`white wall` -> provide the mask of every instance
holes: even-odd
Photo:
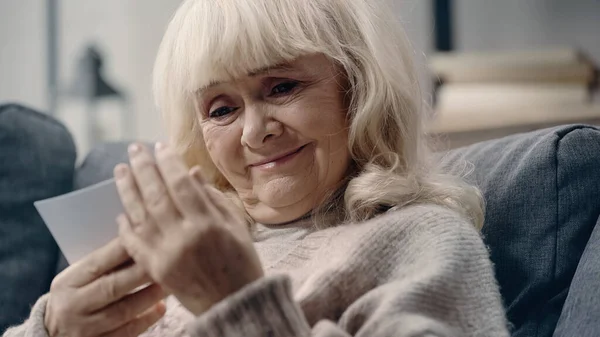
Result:
[[[394,11],[399,18],[413,46],[415,63],[418,72],[424,100],[431,104],[431,76],[427,69],[427,56],[433,49],[434,35],[432,21],[432,9],[430,1],[418,0],[393,0]]]
[[[26,103],[34,108],[41,109],[47,108],[46,85],[46,61],[45,10],[44,1],[38,0],[0,0],[0,102],[17,102]]]
[[[77,61],[90,43],[97,45],[103,53],[104,61],[104,77],[108,82],[126,93],[130,101],[129,109],[134,113],[134,128],[126,132],[125,137],[147,140],[155,140],[164,137],[160,116],[153,103],[151,91],[151,77],[154,58],[162,37],[162,33],[180,0],[172,0],[151,1],[145,0],[106,0],[102,1],[86,0],[62,0],[60,23],[61,78],[60,82],[67,86],[74,82]],[[90,147],[85,141],[86,129],[81,126],[86,122],[76,116],[83,117],[81,106],[74,108],[71,100],[63,100],[59,110],[75,134],[83,153]],[[114,104],[108,107],[118,111],[119,106]]]
[[[596,0],[455,0],[456,47],[460,50],[531,49],[529,48],[556,46],[573,46],[581,49],[593,59],[600,66],[600,1]]]
[[[65,91],[74,81],[77,63],[85,49],[91,43],[95,44],[102,50],[105,62],[104,75],[108,82],[125,91],[130,98],[136,128],[127,131],[127,136],[145,140],[153,140],[164,137],[159,115],[154,107],[151,92],[151,75],[154,58],[164,30],[180,0],[59,0],[59,82],[61,91]],[[49,104],[47,93],[47,72],[46,0],[1,0],[0,8],[0,102],[14,101],[24,103],[42,111],[47,111]],[[90,146],[86,142],[86,129],[82,127],[84,123],[83,102],[74,100],[63,94],[58,103],[58,117],[64,120],[75,136],[80,152],[85,153]]]

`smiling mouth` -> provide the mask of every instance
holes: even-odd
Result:
[[[307,145],[303,145],[296,150],[292,152],[283,155],[267,161],[260,162],[249,166],[253,167],[270,168],[274,167],[278,164],[282,164],[290,159],[291,159],[303,150]]]

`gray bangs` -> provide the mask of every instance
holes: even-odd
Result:
[[[172,47],[172,64],[171,75],[185,92],[194,92],[215,82],[230,80],[244,75],[254,70],[271,66],[291,60],[303,55],[314,53],[324,53],[331,54],[327,46],[336,46],[336,43],[327,43],[340,40],[334,36],[334,27],[322,25],[331,21],[326,18],[331,17],[324,9],[306,5],[300,6],[296,5],[299,0],[261,0],[255,1],[233,0],[210,0],[206,1],[188,1],[188,8],[180,13],[185,16],[180,22],[179,30]],[[266,4],[273,1],[277,1],[277,6]]]

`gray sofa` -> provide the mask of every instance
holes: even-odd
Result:
[[[489,248],[514,336],[518,337],[575,336],[600,336],[600,226],[596,226],[600,213],[600,129],[582,125],[568,125],[484,142],[439,155],[448,171],[463,171],[471,167],[463,165],[465,160],[473,164],[468,178],[482,189],[487,203],[483,236]],[[125,143],[103,144],[89,153],[83,163],[75,169],[75,151],[71,137],[63,126],[46,116],[17,105],[0,106],[0,248],[0,330],[24,319],[36,298],[47,291],[52,277],[65,265],[60,263],[60,253],[44,225],[32,206],[33,201],[87,186],[110,177],[115,164],[126,160]]]

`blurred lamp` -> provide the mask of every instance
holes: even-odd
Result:
[[[102,127],[100,115],[104,113],[115,113],[119,114],[118,119],[120,124],[118,128],[122,138],[127,131],[127,137],[136,138],[132,133],[134,129],[130,119],[130,113],[127,108],[128,102],[126,95],[107,82],[103,76],[103,59],[101,54],[97,47],[93,46],[88,46],[77,64],[74,79],[75,79],[67,91],[67,95],[74,98],[83,99],[85,103],[85,124],[88,146],[93,146],[99,142],[107,140],[106,137],[107,127]],[[119,108],[115,111],[103,111],[99,108],[100,104],[107,99],[118,102]],[[114,131],[115,126],[111,124],[110,131]]]

